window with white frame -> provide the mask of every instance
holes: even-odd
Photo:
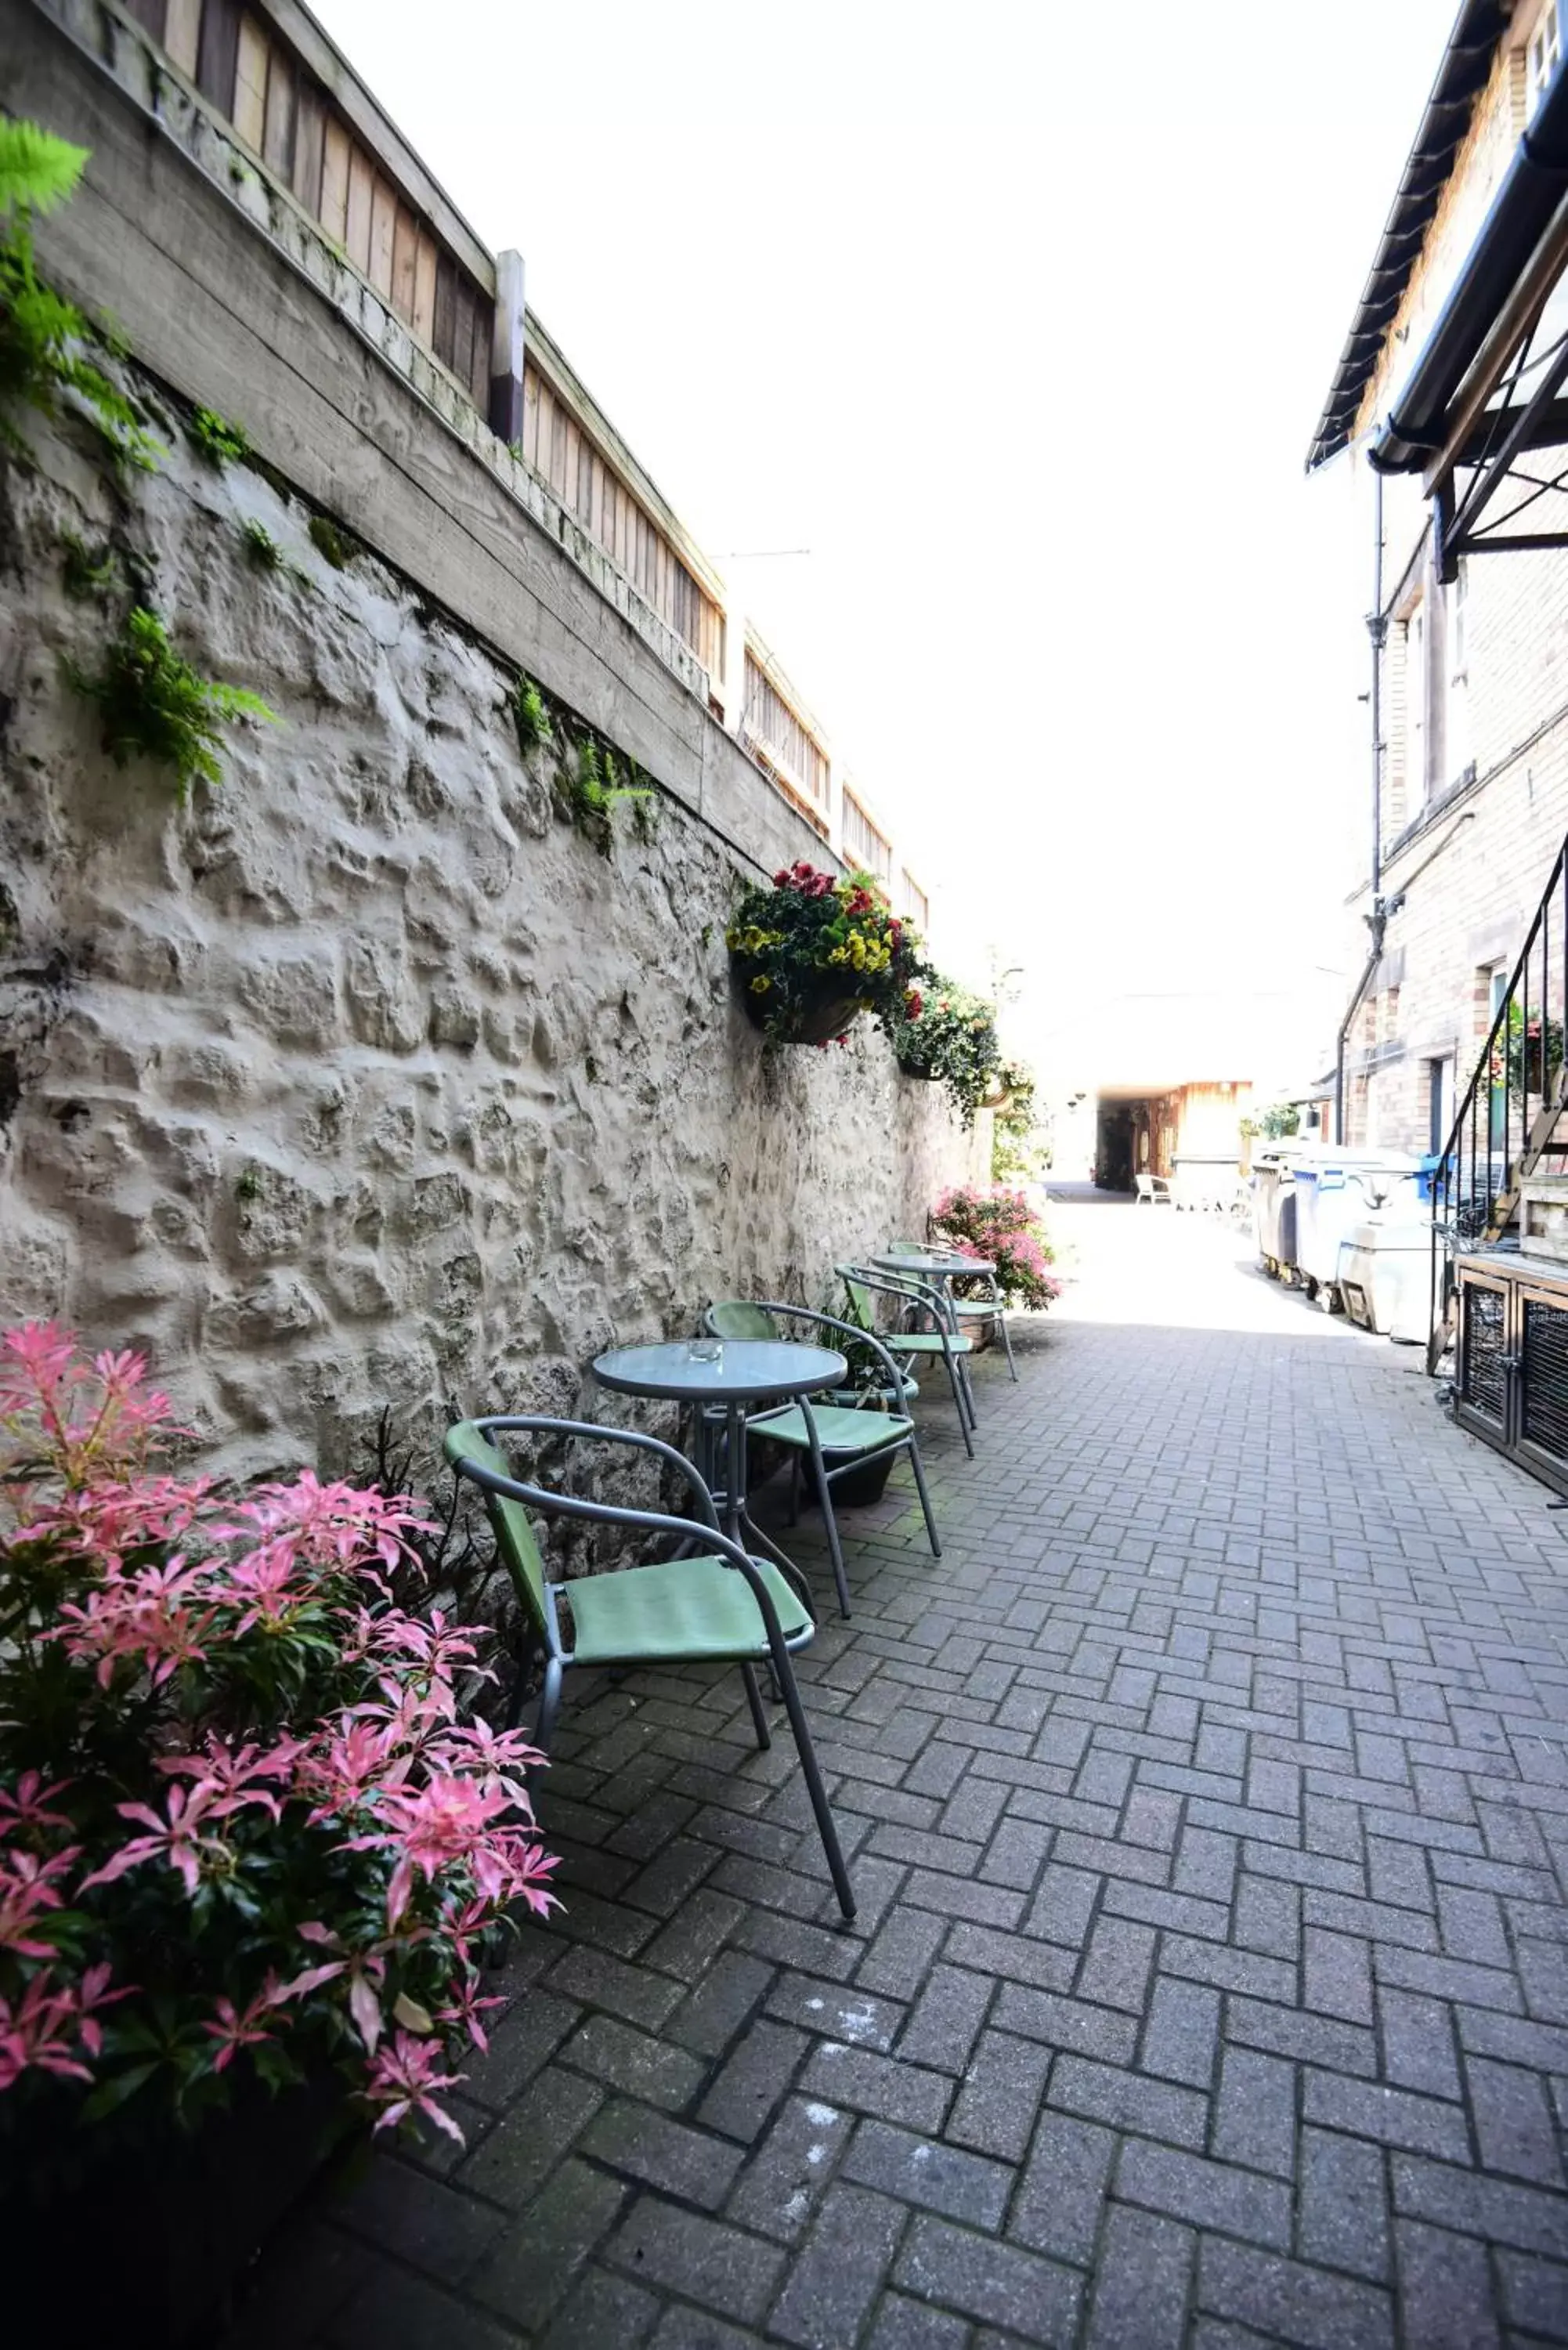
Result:
[[[1526,46],[1526,120],[1532,119],[1560,60],[1561,42],[1558,0],[1547,0]]]
[[[1469,679],[1469,583],[1467,558],[1460,557],[1455,578],[1446,590],[1445,611],[1447,629],[1446,663],[1445,757],[1449,783],[1458,782],[1473,762]]]

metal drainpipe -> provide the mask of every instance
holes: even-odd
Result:
[[[1337,1039],[1335,1085],[1335,1134],[1338,1146],[1345,1145],[1345,1063],[1347,1035],[1382,955],[1387,917],[1381,892],[1381,782],[1383,745],[1381,733],[1381,664],[1387,634],[1386,617],[1383,609],[1384,512],[1383,474],[1375,471],[1375,536],[1373,606],[1366,620],[1371,647],[1371,687],[1369,698],[1372,771],[1371,914],[1366,918],[1373,940],[1372,951],[1341,1023]]]

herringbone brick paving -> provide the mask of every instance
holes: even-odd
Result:
[[[802,1672],[861,1908],[840,1926],[785,1731],[756,1754],[736,1674],[630,1675],[566,1709],[541,1814],[566,1866],[566,1914],[526,1939],[501,1984],[514,2000],[458,2101],[468,2147],[389,2158],[322,2196],[270,2257],[236,2342],[349,2350],[732,2350],[764,2342],[817,2350],[1004,2350],[1004,2345],[1438,2350],[1568,2342],[1568,1524],[1542,1489],[1445,1422],[1411,1356],[1332,1326],[1236,1263],[1236,1246],[1185,1219],[1098,1208],[1057,1211],[1084,1260],[1070,1302],[1022,1350],[1020,1387],[984,1363],[979,1457],[966,1462],[946,1406],[922,1405],[948,1553],[929,1558],[904,1471],[877,1511],[846,1514],[855,1619],[826,1617]],[[787,1537],[829,1592],[817,1536]]]

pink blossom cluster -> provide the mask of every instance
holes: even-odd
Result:
[[[1033,1306],[1044,1306],[1061,1295],[1062,1284],[1051,1271],[1052,1254],[1025,1191],[1000,1185],[987,1189],[971,1186],[956,1187],[942,1194],[932,1211],[932,1224],[941,1237],[965,1255],[993,1263],[1003,1299]]]
[[[181,2043],[186,2076],[225,2074],[242,2050],[260,2060],[303,2030],[350,2065],[381,2129],[418,2114],[455,2130],[438,2101],[454,2049],[484,2036],[476,1948],[514,1903],[547,1915],[555,1859],[540,1847],[525,1774],[540,1759],[520,1736],[465,1717],[459,1686],[484,1681],[472,1636],[435,1611],[414,1616],[391,1602],[389,1576],[410,1564],[421,1520],[408,1501],[304,1475],[221,1500],[208,1480],[154,1473],[149,1459],[175,1432],[169,1399],[147,1388],[140,1357],[102,1355],[88,1367],[57,1325],[31,1325],[0,1337],[0,1428],[10,1440],[16,1526],[0,1534],[0,1617],[22,1627],[15,1656],[0,1653],[0,2091],[29,2076],[95,2082],[127,2058],[140,2001],[160,1998],[172,1948],[190,2026]],[[50,1650],[63,1651],[78,1684],[72,1749],[90,1761],[58,1776],[9,1765],[8,1752],[44,1733],[27,1713]],[[319,1915],[291,1907],[290,1874],[332,1887],[337,1906]],[[122,1765],[129,1724],[141,1742],[144,1784],[127,1783]],[[219,1929],[237,1913],[251,1922],[242,1941]],[[90,1767],[95,1738],[115,1765]],[[200,1960],[209,1935],[215,1955],[208,1980]]]

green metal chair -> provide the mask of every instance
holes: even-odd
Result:
[[[963,1276],[989,1284],[989,1294],[962,1299],[949,1293],[951,1312],[956,1321],[979,1320],[992,1323],[1002,1340],[1011,1378],[1015,1385],[1018,1378],[1006,1316],[1006,1311],[994,1273]]]
[[[830,1489],[835,1481],[851,1473],[874,1454],[898,1450],[908,1451],[933,1556],[941,1557],[940,1538],[925,1479],[914,1422],[906,1416],[867,1409],[818,1403],[805,1397],[747,1416],[747,1429],[794,1450],[796,1462],[808,1458],[823,1514],[841,1611],[847,1619],[851,1609],[839,1531]],[[902,1377],[884,1341],[863,1327],[811,1309],[774,1302],[720,1301],[710,1307],[705,1319],[710,1333],[721,1338],[777,1341],[788,1335],[778,1330],[775,1317],[782,1317],[868,1346],[881,1359],[892,1394],[902,1395]],[[848,1455],[839,1467],[828,1470],[824,1456],[828,1451]]]
[[[992,1321],[1002,1339],[1012,1380],[1016,1384],[1019,1380],[1003,1305],[995,1274],[976,1273],[964,1278],[990,1282],[989,1294],[978,1297],[958,1298],[949,1287],[945,1295],[954,1324],[961,1319]],[[945,1253],[941,1249],[933,1250],[932,1243],[897,1239],[888,1243],[888,1254],[897,1256],[921,1256]],[[950,1252],[961,1259],[961,1252]]]
[[[791,1663],[792,1652],[809,1644],[816,1627],[808,1607],[780,1570],[766,1559],[753,1559],[720,1532],[711,1491],[693,1467],[675,1448],[641,1433],[531,1415],[493,1416],[454,1424],[444,1438],[445,1456],[458,1476],[469,1478],[483,1491],[500,1561],[508,1573],[525,1622],[543,1648],[545,1672],[534,1742],[547,1753],[567,1669],[717,1661],[739,1663],[759,1748],[767,1750],[772,1741],[753,1668],[769,1664],[789,1721],[839,1906],[846,1920],[856,1915],[852,1889]],[[649,1452],[680,1470],[691,1490],[701,1521],[590,1501],[516,1479],[493,1438],[515,1432],[602,1440]],[[701,1546],[699,1555],[556,1583],[548,1581],[528,1511],[666,1533]],[[507,1717],[514,1727],[521,1709],[521,1670]],[[570,1644],[562,1622],[563,1601],[571,1619]]]
[[[941,1357],[957,1410],[967,1452],[973,1458],[972,1430],[978,1424],[964,1358],[972,1351],[971,1342],[956,1328],[938,1292],[911,1276],[853,1264],[837,1264],[834,1271],[844,1283],[857,1334],[873,1336],[895,1359]],[[875,1298],[887,1295],[924,1319],[929,1327],[890,1331],[875,1329]]]

